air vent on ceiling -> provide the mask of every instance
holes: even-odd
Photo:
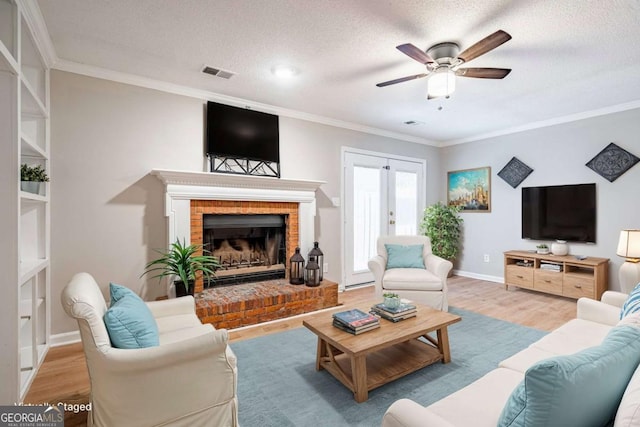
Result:
[[[228,79],[229,79],[236,74],[232,72],[207,66],[205,66],[202,71],[204,73],[213,75],[221,78]]]
[[[404,124],[409,125],[415,126],[418,125],[422,125],[425,123],[423,122],[422,122],[414,120],[407,120],[409,121],[405,121]]]

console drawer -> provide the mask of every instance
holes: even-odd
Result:
[[[561,295],[563,294],[563,274],[560,272],[547,271],[536,269],[534,276],[534,289],[554,294]]]
[[[563,285],[563,290],[562,294],[565,296],[575,298],[585,297],[594,298],[594,280],[593,278],[565,275]]]
[[[507,285],[511,285],[528,288],[533,288],[533,268],[529,267],[524,267],[512,265],[508,265],[506,268],[505,282]]]

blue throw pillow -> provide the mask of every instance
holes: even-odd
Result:
[[[125,287],[110,283],[111,306],[104,315],[104,321],[113,346],[117,348],[127,349],[131,349],[151,347],[159,345],[159,334],[156,322],[150,310],[141,298],[131,290]]]
[[[575,427],[599,427],[605,425],[614,418],[624,392],[629,381],[640,361],[640,328],[633,326],[620,326],[612,329],[600,346],[589,348],[572,355],[553,357],[537,363],[527,370],[524,381],[514,390],[503,410],[497,427],[552,426]]]
[[[634,313],[640,311],[640,282],[632,291],[629,295],[628,299],[625,302],[622,307],[620,315],[620,319],[621,319],[629,314]]]
[[[387,252],[387,269],[398,268],[414,268],[425,269],[423,254],[423,245],[404,245],[384,244]]]

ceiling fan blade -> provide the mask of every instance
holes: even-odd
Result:
[[[468,62],[492,50],[510,40],[511,36],[503,30],[499,30],[471,46],[458,55],[458,58],[466,62]]]
[[[423,51],[414,45],[409,43],[400,45],[395,47],[405,54],[418,62],[422,64],[432,63],[435,62],[432,58]]]
[[[411,80],[422,78],[427,76],[428,74],[426,73],[422,73],[424,74],[419,74],[405,77],[392,80],[376,84],[377,87],[383,87]]]
[[[456,76],[465,77],[479,78],[492,79],[501,79],[507,76],[511,71],[511,69],[495,68],[461,68],[455,71]]]

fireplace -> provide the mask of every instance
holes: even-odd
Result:
[[[204,284],[205,288],[284,278],[286,274],[286,257],[287,253],[286,238],[288,215],[266,214],[203,214],[203,242],[212,255],[217,258],[221,267],[216,273],[216,278]]]
[[[194,244],[204,244],[204,233],[203,220],[204,215],[284,215],[287,222],[285,241],[286,254],[285,258],[286,266],[296,247],[300,247],[302,253],[307,253],[313,247],[316,206],[315,192],[323,182],[318,181],[269,178],[210,173],[164,170],[155,169],[151,172],[165,184],[165,214],[167,218],[167,246],[179,239]],[[196,280],[195,293],[203,291],[202,280]],[[237,287],[221,287],[220,290],[230,290]]]

